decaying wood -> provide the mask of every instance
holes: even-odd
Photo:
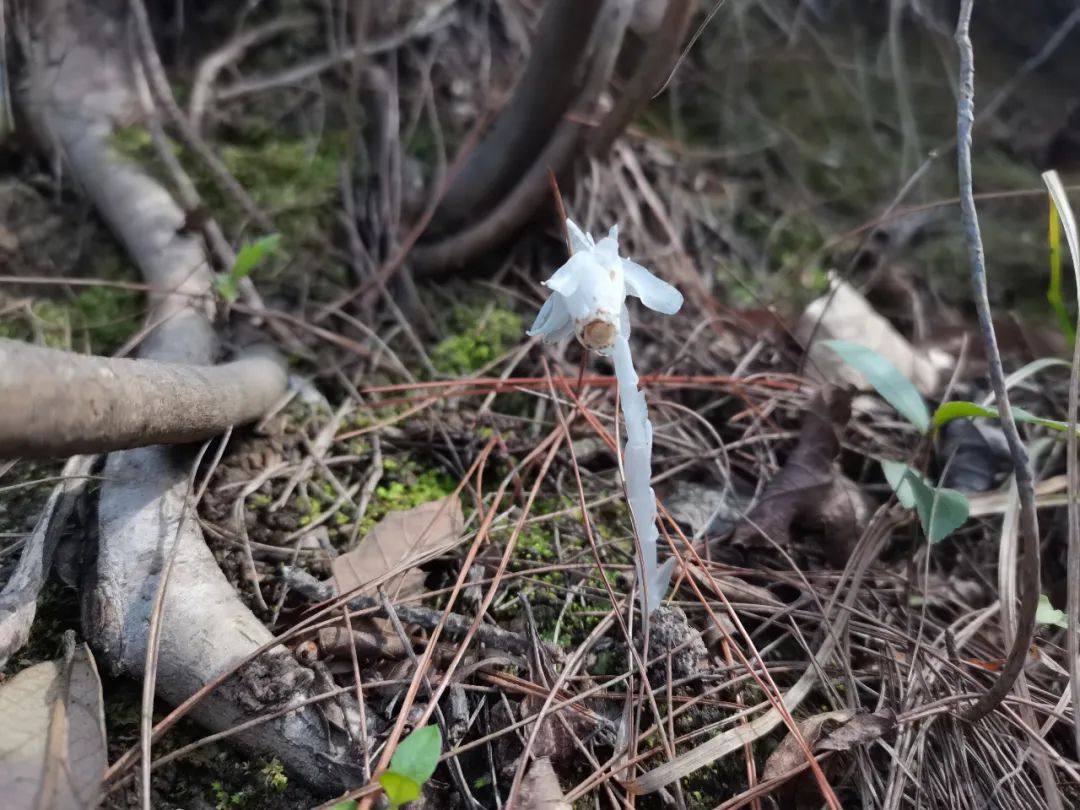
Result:
[[[275,351],[258,346],[241,359],[221,365],[196,365],[88,356],[0,338],[0,457],[61,456],[117,450],[149,445],[193,442],[223,433],[228,427],[257,419],[264,414],[285,391],[287,379],[285,365]]]

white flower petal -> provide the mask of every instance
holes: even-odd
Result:
[[[612,239],[617,245],[618,243],[619,228],[617,223],[613,224],[609,230],[608,238]]]
[[[669,315],[677,313],[683,304],[683,296],[676,288],[654,275],[644,267],[626,258],[622,262],[627,293],[638,297],[646,307]]]
[[[590,235],[586,233],[574,222],[570,218],[566,218],[566,225],[570,240],[572,254],[582,251],[588,251],[595,245],[594,241]]]
[[[582,277],[586,275],[595,263],[591,251],[582,251],[575,254],[550,277],[544,284],[553,291],[567,297],[574,295],[580,285]]]
[[[540,335],[550,342],[558,339],[571,331],[573,327],[563,297],[557,293],[549,297],[541,309],[527,335],[531,337]]]

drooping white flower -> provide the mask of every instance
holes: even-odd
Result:
[[[650,616],[666,594],[675,561],[673,557],[658,566],[655,496],[651,487],[652,426],[631,357],[629,316],[625,301],[628,294],[639,298],[647,307],[665,314],[674,314],[682,307],[683,297],[675,288],[653,275],[646,268],[618,255],[617,225],[598,243],[568,218],[566,222],[571,241],[572,256],[545,284],[554,292],[544,304],[528,334],[551,342],[575,333],[585,347],[604,356],[612,354],[626,429],[626,443],[623,455],[623,469],[626,493],[639,543],[638,570],[644,616]]]
[[[675,314],[682,307],[683,297],[674,287],[658,278],[643,266],[618,255],[618,225],[612,226],[608,236],[597,242],[568,218],[566,223],[571,239],[572,257],[544,283],[555,293],[545,302],[528,334],[543,337],[546,342],[553,342],[574,333],[586,348],[606,356],[613,352],[616,335],[629,336],[630,326],[625,300],[628,295],[639,298],[646,307],[665,314]]]

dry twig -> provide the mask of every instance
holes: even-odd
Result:
[[[1002,427],[1013,459],[1015,479],[1020,500],[1020,520],[1023,558],[1021,562],[1021,603],[1017,619],[1016,636],[996,682],[966,712],[967,719],[974,721],[984,717],[998,706],[1009,692],[1026,661],[1034,634],[1036,613],[1040,591],[1040,562],[1039,533],[1034,490],[1034,478],[1027,452],[1014,419],[993,323],[988,294],[982,239],[972,187],[971,148],[971,130],[974,118],[974,55],[969,33],[973,0],[962,1],[955,38],[960,55],[959,92],[957,110],[958,167],[961,211],[971,264],[971,278],[974,300],[984,341],[989,376],[996,398]]]

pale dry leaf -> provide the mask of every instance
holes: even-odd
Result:
[[[387,593],[396,598],[417,594],[423,590],[424,573],[415,566],[448,550],[456,544],[463,530],[464,518],[459,499],[452,495],[405,511],[389,513],[351,550],[332,560],[332,570],[338,593],[348,593],[361,586],[360,595],[373,593],[378,582],[387,575],[394,575],[382,583]]]
[[[520,803],[521,810],[571,810],[571,804],[565,798],[551,762],[547,757],[540,757],[533,762],[522,784]]]
[[[925,395],[933,395],[954,364],[953,358],[940,351],[922,352],[905,339],[888,320],[879,314],[853,286],[834,275],[830,280],[830,292],[808,305],[795,328],[795,336],[807,349],[806,374],[812,379],[825,383],[854,386],[862,390],[868,390],[864,377],[824,345],[825,341],[835,339],[852,341],[875,351],[885,357]]]
[[[0,687],[0,717],[4,717],[4,731],[0,736],[0,796],[4,797],[3,806],[11,810],[47,807],[53,810],[80,810],[96,806],[96,799],[107,764],[107,751],[101,685],[92,655],[84,644],[74,648],[71,660],[44,662],[25,669]]]
[[[825,735],[814,748],[815,752],[824,751],[848,751],[857,746],[871,742],[891,732],[896,727],[896,717],[894,712],[886,707],[872,713],[860,712],[832,732]]]
[[[762,777],[765,781],[780,777],[796,769],[806,761],[806,757],[797,739],[789,732],[771,754],[766,762]],[[797,723],[798,729],[811,751],[824,734],[850,720],[856,714],[854,709],[845,709],[818,714]]]
[[[873,713],[848,709],[825,712],[800,721],[797,725],[810,750],[816,754],[828,751],[843,752],[874,741],[888,734],[896,725],[895,713],[891,709],[883,708]],[[781,777],[805,763],[806,757],[794,736],[789,733],[781,742],[767,760],[762,777],[765,780]]]

